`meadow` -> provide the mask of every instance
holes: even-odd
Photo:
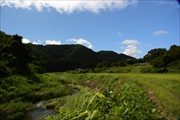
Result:
[[[14,76],[3,78],[1,80],[0,98],[1,102],[0,107],[0,113],[2,118],[10,120],[18,119],[22,118],[24,114],[28,111],[32,110],[34,103],[42,100],[46,100],[46,107],[53,109],[57,112],[57,116],[48,116],[46,120],[104,120],[140,120],[144,119],[149,120],[153,119],[162,120],[177,120],[180,116],[180,78],[179,74],[167,73],[156,73],[152,74],[142,73],[89,73],[58,72],[51,73],[39,74],[32,76]],[[73,88],[78,90],[78,92],[72,95],[69,87]]]
[[[56,103],[54,104],[58,114],[57,116],[49,116],[46,120],[57,119],[69,119],[82,120],[86,119],[88,120],[92,119],[97,120],[103,119],[109,120],[113,119],[118,120],[133,119],[131,120],[148,119],[160,119],[177,120],[180,116],[180,104],[179,100],[180,92],[180,83],[179,74],[153,74],[131,73],[119,73],[121,74],[113,73],[90,73],[82,74],[60,73],[55,73],[59,78],[64,80],[71,84],[71,86],[77,87],[81,91],[74,95],[56,99],[49,100],[49,104]]]

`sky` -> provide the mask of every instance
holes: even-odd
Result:
[[[23,37],[22,42],[27,43],[47,45],[53,44],[57,45],[72,44],[81,44],[95,51],[107,50],[125,54],[137,58],[143,58],[151,49],[160,48],[164,48],[169,49],[171,45],[180,45],[180,12],[180,6],[177,0],[0,0],[0,30],[11,35],[17,34]]]

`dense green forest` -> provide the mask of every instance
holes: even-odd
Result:
[[[96,52],[81,45],[47,45],[45,46],[41,45],[25,44],[22,43],[22,38],[24,37],[17,35],[8,35],[1,31],[0,34],[0,67],[1,65],[0,71],[0,75],[3,76],[7,76],[13,74],[28,74],[36,72],[36,73],[53,72],[61,71],[74,70],[79,68],[83,69],[90,68],[94,68],[99,63],[108,62],[108,64],[114,62],[116,62],[128,59],[136,59],[129,56],[122,54],[118,54],[114,52],[110,51],[104,51]]]
[[[95,52],[92,50],[81,45],[48,45],[44,46],[42,45],[24,44],[22,42],[22,36],[17,35],[8,35],[2,31],[0,31],[0,76],[2,77],[11,75],[16,74],[21,74],[19,75],[38,73],[52,72],[65,71],[79,69],[85,69],[89,68],[93,71],[94,68],[107,68],[112,67],[125,66],[129,64],[133,64],[137,63],[148,62],[154,67],[152,68],[148,68],[142,69],[142,72],[168,72],[167,67],[174,69],[180,69],[180,46],[172,45],[168,51],[164,48],[156,48],[151,50],[142,58],[138,59],[128,56],[124,54],[118,54],[112,51],[103,51]]]

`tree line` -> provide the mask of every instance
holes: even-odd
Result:
[[[143,58],[139,59],[134,58],[130,56],[123,54],[118,54],[112,51],[102,51],[96,52],[82,45],[45,45],[47,46],[39,45],[34,45],[30,43],[26,44],[22,43],[22,36],[17,35],[9,35],[2,31],[0,31],[0,77],[9,76],[9,75],[18,74],[22,75],[38,73],[53,72],[65,71],[79,69],[83,69],[99,67],[100,68],[105,67],[105,68],[117,66],[126,66],[127,64],[131,64],[143,62],[148,62],[155,68],[159,68],[171,66],[178,67],[180,58],[180,46],[172,45],[168,51],[164,48],[158,48],[150,50]]]
[[[180,62],[180,46],[175,45],[171,45],[169,50],[167,50],[164,48],[158,48],[150,50],[144,57],[144,60],[148,62],[150,62],[151,65],[156,68],[166,67],[171,66],[178,67],[179,64],[176,64]]]
[[[83,69],[96,67],[97,64],[100,63],[107,61],[110,62],[116,62],[120,60],[131,59],[136,59],[129,56],[122,54],[118,54],[112,51],[105,51],[95,52],[92,50],[81,45],[45,45],[47,46],[39,45],[34,45],[30,43],[26,44],[22,43],[22,39],[23,37],[16,34],[17,35],[7,35],[5,32],[1,31],[0,32],[0,76],[7,76],[13,74],[26,74],[37,73],[52,72],[63,71],[72,70],[80,68]]]
[[[180,73],[180,46],[175,45],[171,45],[169,49],[170,50],[168,50],[164,48],[156,48],[149,51],[148,52],[144,57],[143,56],[144,61],[148,62],[154,67],[152,68],[147,68],[142,70],[141,72],[168,72],[168,69],[171,69],[171,71]]]

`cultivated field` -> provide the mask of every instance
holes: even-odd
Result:
[[[59,98],[52,99],[48,100],[46,105],[53,106],[58,113],[57,116],[50,116],[47,118],[48,120],[61,119],[68,120],[66,119],[80,120],[88,119],[97,120],[120,120],[133,119],[131,120],[140,119],[160,119],[177,120],[180,116],[180,78],[179,74],[153,74],[131,73],[125,73],[121,74],[111,73],[90,73],[82,74],[60,73],[51,73],[58,77],[59,80],[64,81],[64,83],[75,88],[79,90],[79,92],[75,94]]]
[[[156,74],[134,73],[82,73],[84,74],[76,73],[63,72],[61,73],[51,73],[37,74],[34,76],[12,76],[4,78],[1,78],[0,91],[0,114],[2,119],[14,120],[15,119],[22,119],[25,114],[29,111],[34,109],[37,102],[45,101],[45,107],[47,111],[39,115],[38,119],[40,120],[45,118],[45,116],[47,120],[122,120],[150,120],[154,119],[161,120],[167,119],[168,120],[177,120],[180,116],[180,74]],[[48,116],[51,111],[49,109],[54,111],[57,113],[56,116]],[[26,117],[22,120],[27,120]]]

